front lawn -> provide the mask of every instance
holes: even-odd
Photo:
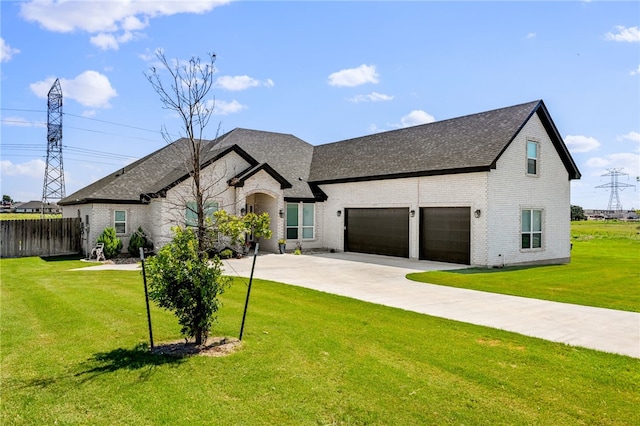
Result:
[[[142,279],[138,272],[108,271],[67,271],[85,265],[77,261],[46,261],[36,258],[1,260],[1,403],[0,424],[22,425],[45,424],[225,425],[376,424],[422,425],[429,424],[640,424],[640,360],[563,345],[492,329],[427,316],[258,279],[254,281],[242,348],[237,353],[219,358],[195,356],[181,359],[148,354],[143,345],[148,339]],[[223,297],[224,302],[213,334],[238,337],[248,280],[239,278]],[[155,343],[179,339],[179,326],[172,314],[152,309]]]
[[[572,241],[573,245],[571,263],[563,265],[528,267],[507,267],[503,269],[493,269],[473,268],[448,271],[440,271],[408,274],[407,278],[421,282],[549,300],[584,305],[630,311],[640,312],[640,228],[640,223],[626,222],[583,221],[572,223]]]

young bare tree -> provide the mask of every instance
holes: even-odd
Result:
[[[173,207],[175,211],[194,214],[197,219],[190,228],[175,227],[173,240],[148,261],[150,297],[162,307],[174,311],[182,326],[182,333],[195,339],[195,344],[200,345],[206,340],[219,306],[218,296],[230,283],[230,278],[223,276],[222,263],[218,256],[209,257],[211,235],[215,240],[218,234],[226,234],[234,241],[240,240],[240,235],[251,232],[258,236],[271,237],[268,214],[259,216],[252,214],[239,218],[220,212],[215,217],[215,224],[206,219],[210,212],[208,202],[217,195],[216,191],[224,191],[219,184],[226,174],[225,170],[214,170],[210,164],[205,176],[203,170],[218,135],[218,130],[212,142],[205,140],[205,130],[214,112],[215,100],[210,94],[214,81],[216,55],[210,54],[205,62],[194,56],[186,63],[168,60],[161,49],[156,54],[162,69],[152,68],[145,75],[160,98],[163,108],[180,116],[184,137],[175,143],[164,125],[162,129],[164,139],[173,149],[172,154],[181,158],[190,177],[190,194],[176,195],[178,200]]]
[[[205,62],[194,56],[184,65],[178,61],[169,62],[162,51],[158,50],[155,54],[162,65],[162,69],[151,68],[145,75],[160,98],[164,108],[178,115],[182,121],[183,140],[173,143],[166,126],[162,127],[163,138],[175,148],[172,154],[183,158],[184,166],[190,177],[190,194],[185,198],[196,200],[193,204],[180,199],[180,210],[191,209],[196,216],[195,230],[176,227],[173,240],[148,261],[150,296],[161,307],[174,311],[182,327],[182,333],[195,339],[195,344],[200,345],[205,342],[219,306],[218,296],[229,285],[229,279],[222,274],[222,263],[218,257],[209,258],[207,251],[207,233],[206,225],[207,199],[212,195],[210,190],[213,186],[210,179],[203,177],[202,166],[204,158],[211,146],[204,138],[204,132],[211,118],[214,107],[214,99],[208,97],[214,82],[216,54],[210,54]]]
[[[195,225],[199,252],[203,254],[206,250],[206,220],[207,200],[211,196],[208,192],[208,184],[203,180],[202,171],[202,163],[205,151],[211,147],[204,138],[204,133],[211,119],[215,106],[215,99],[210,94],[214,81],[216,54],[209,53],[205,62],[198,57],[193,57],[186,63],[182,63],[178,60],[168,61],[163,51],[159,49],[155,53],[162,66],[160,70],[153,66],[145,75],[155,91],[159,95],[163,108],[176,113],[182,122],[182,129],[184,133],[184,144],[180,144],[176,152],[183,160],[185,168],[192,179],[191,194],[195,203],[195,213],[197,220]],[[174,141],[164,124],[162,130],[163,137],[168,144]],[[167,71],[168,77],[161,75],[161,71]]]

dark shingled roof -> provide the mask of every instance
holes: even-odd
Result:
[[[314,199],[314,194],[307,182],[313,151],[313,146],[291,135],[243,129],[235,129],[212,141],[207,141],[208,149],[201,159],[204,167],[232,151],[236,152],[251,164],[250,168],[240,172],[237,178],[240,183],[258,171],[264,170],[280,182],[287,199]],[[61,200],[59,204],[64,205],[97,202],[141,203],[153,197],[162,196],[169,189],[189,177],[183,155],[186,139],[180,139],[141,159],[87,186]]]
[[[580,175],[542,100],[466,116],[362,137],[315,147],[293,135],[236,128],[212,141],[207,141],[207,150],[203,157],[203,166],[209,165],[233,150],[251,165],[245,170],[239,171],[229,184],[241,187],[249,177],[262,170],[271,175],[281,186],[286,200],[324,200],[327,196],[318,188],[319,184],[430,175],[485,171],[495,168],[498,159],[533,114],[538,115],[568,171],[570,179],[578,179]],[[60,201],[59,205],[68,205],[95,202],[142,203],[153,197],[163,196],[166,191],[189,176],[181,153],[186,139],[181,139],[91,184]]]
[[[318,184],[400,177],[458,173],[489,170],[495,167],[497,160],[533,114],[538,113],[568,169],[571,178],[579,178],[579,173],[551,120],[541,100],[519,105],[437,122],[375,134],[339,142],[317,146],[315,150],[309,180]]]
[[[261,167],[261,164],[266,164],[287,180],[290,187],[284,189],[284,197],[290,199],[313,199],[314,195],[307,182],[313,154],[314,146],[292,135],[277,133],[244,129],[235,129],[221,137],[220,144],[222,149],[236,145],[260,163],[254,167]],[[241,181],[244,176],[237,176]]]

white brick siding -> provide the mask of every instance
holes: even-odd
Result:
[[[419,211],[421,207],[470,207],[472,212],[476,209],[484,210],[486,205],[486,173],[471,173],[448,175],[384,180],[324,185],[320,188],[329,196],[323,207],[323,241],[325,247],[340,251],[344,249],[344,208],[386,208],[399,207],[416,211],[415,217],[409,217],[409,257],[417,259],[419,255]],[[481,215],[480,219],[471,218],[471,264],[484,264],[485,254],[484,237],[486,225]],[[336,216],[338,209],[342,211],[341,217]]]
[[[285,208],[283,192],[279,183],[265,171],[261,170],[245,181],[244,186],[229,190],[230,195],[235,193],[235,214],[240,214],[240,209],[247,207],[248,211],[252,211],[257,214],[268,213],[271,219],[272,238],[268,240],[266,239],[261,239],[260,244],[260,251],[275,252],[278,250],[277,240],[284,235],[284,219],[279,217],[279,211]]]
[[[130,238],[140,225],[149,235],[152,228],[148,225],[149,211],[147,205],[137,204],[105,204],[96,203],[68,206],[63,206],[63,217],[78,217],[79,210],[83,228],[83,239],[82,243],[84,254],[88,255],[96,244],[98,238],[107,227],[115,227],[115,211],[126,211],[126,228],[124,233],[116,235],[123,243],[123,252],[127,252]]]
[[[570,185],[568,173],[538,117],[534,115],[525,126],[497,162],[497,168],[489,173],[489,202],[487,243],[489,247],[488,251],[487,265],[551,262],[567,262],[570,256]],[[526,208],[543,209],[543,245],[542,249],[520,250],[521,226],[521,210]],[[528,176],[526,172],[526,140],[533,140],[539,142],[538,176]]]
[[[557,263],[570,261],[570,187],[568,173],[537,115],[534,115],[524,127],[497,161],[496,168],[488,172],[482,172],[320,185],[328,197],[327,201],[315,203],[315,234],[313,240],[303,241],[303,249],[320,248],[342,251],[344,247],[344,208],[405,208],[416,212],[415,216],[409,218],[409,257],[415,259],[419,258],[420,208],[433,207],[469,207],[471,214],[470,261],[472,265],[489,266],[530,263]],[[239,215],[241,209],[246,207],[258,214],[266,212],[271,216],[272,239],[260,242],[263,251],[277,251],[277,240],[285,236],[285,217],[280,218],[279,211],[287,211],[283,191],[278,182],[265,171],[261,171],[247,179],[242,187],[229,187],[227,181],[246,169],[250,164],[232,151],[228,156],[203,170],[204,185],[208,188],[207,198],[218,202],[220,207],[232,214]],[[166,198],[153,198],[149,204],[88,204],[63,207],[63,217],[77,217],[79,211],[83,224],[89,216],[89,232],[85,243],[89,250],[105,227],[114,225],[114,210],[127,210],[127,231],[121,236],[125,251],[132,232],[140,225],[154,241],[156,250],[171,240],[171,227],[184,222],[186,201],[195,201],[191,193],[191,178],[168,190]],[[520,218],[522,209],[541,209],[543,213],[543,246],[539,249],[524,250],[520,248],[521,229]],[[527,176],[526,171],[526,140],[534,140],[539,143],[538,176]],[[479,218],[473,215],[476,210],[480,211]]]
[[[404,207],[417,212],[409,223],[409,258],[419,258],[419,208],[424,207],[469,207],[471,211],[471,264],[482,266],[500,266],[506,264],[568,262],[570,257],[570,189],[568,173],[539,119],[535,114],[499,159],[496,169],[486,172],[323,185],[322,189],[329,197],[324,204],[319,222],[322,226],[320,246],[341,251],[344,247],[344,213],[339,218],[335,212],[349,208]],[[543,249],[520,250],[521,209],[534,208],[543,210]],[[526,176],[526,140],[536,140],[539,144],[538,177]],[[480,217],[476,218],[472,213],[480,209]]]

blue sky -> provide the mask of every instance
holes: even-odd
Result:
[[[603,174],[609,169],[622,169],[621,184],[635,185],[640,172],[640,2],[545,2],[436,2],[176,1],[72,1],[1,1],[0,51],[1,113],[1,192],[21,201],[41,199],[46,155],[47,93],[56,77],[61,80],[64,99],[63,148],[67,195],[166,144],[159,131],[163,124],[178,138],[181,123],[164,110],[144,74],[155,62],[154,51],[160,47],[170,59],[186,60],[216,53],[216,114],[206,133],[209,138],[237,127],[289,133],[315,145],[543,99],[584,177],[572,184],[572,203],[588,208],[607,208],[610,192],[595,187],[610,182]],[[619,193],[624,208],[640,208],[640,183]]]

